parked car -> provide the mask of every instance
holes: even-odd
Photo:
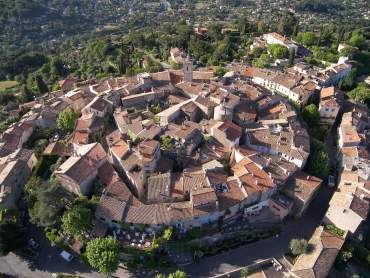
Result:
[[[69,262],[71,262],[74,258],[74,256],[69,253],[65,251],[62,251],[60,254],[61,257],[65,260]]]
[[[39,244],[32,238],[31,237],[28,241],[28,246],[34,249],[38,249],[39,248]]]

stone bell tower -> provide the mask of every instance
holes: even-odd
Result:
[[[184,63],[183,62],[183,67],[184,81],[187,82],[192,82],[193,78],[193,64],[191,58],[190,60],[190,55],[188,54],[186,59]]]

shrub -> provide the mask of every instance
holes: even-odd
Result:
[[[307,240],[303,239],[292,239],[290,242],[290,250],[293,255],[296,256],[303,254],[307,252],[308,243]]]
[[[325,230],[326,230],[331,233],[338,236],[343,237],[345,232],[346,231],[344,231],[332,224],[329,224],[324,226]]]
[[[56,229],[52,229],[46,228],[45,230],[45,234],[49,241],[52,243],[56,244],[57,242],[58,233]]]
[[[217,67],[214,72],[214,75],[218,77],[223,77],[227,71],[225,68],[221,67]]]

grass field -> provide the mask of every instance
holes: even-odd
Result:
[[[15,87],[18,83],[15,81],[0,81],[0,91],[3,91],[7,89]]]

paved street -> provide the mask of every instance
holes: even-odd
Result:
[[[277,238],[271,238],[224,253],[203,259],[200,263],[189,265],[182,268],[192,277],[208,277],[212,275],[219,274],[240,267],[250,264],[259,260],[281,256],[287,249],[290,240],[295,237],[309,237],[320,222],[327,209],[329,200],[333,192],[327,188],[322,188],[312,203],[304,217],[298,220],[291,220],[285,223],[281,235]],[[65,273],[78,274],[84,277],[106,277],[94,272],[85,265],[76,261],[72,263],[67,263],[59,257],[57,248],[53,247],[49,247],[47,241],[38,239],[41,243],[41,254],[35,270],[30,270],[25,262],[11,254],[0,259],[0,268],[3,273],[11,274],[20,277],[31,277],[49,278],[53,272],[61,272]],[[130,277],[130,273],[121,269],[114,277]]]
[[[212,275],[220,274],[241,267],[248,265],[257,261],[274,257],[281,257],[287,250],[291,239],[297,237],[310,237],[317,225],[319,225],[328,207],[328,203],[334,191],[323,187],[319,192],[306,213],[303,218],[286,222],[282,232],[278,238],[272,238],[241,247],[218,255],[202,259],[200,263],[183,267],[183,270],[191,277],[208,277]]]
[[[271,257],[280,257],[287,249],[290,240],[295,237],[309,237],[320,222],[327,209],[329,200],[333,192],[324,186],[319,192],[306,213],[302,219],[287,221],[283,227],[283,231],[278,238],[272,238],[265,240],[220,254],[215,256],[205,258],[199,263],[182,267],[190,277],[208,277],[212,275],[223,273],[252,263],[263,259],[267,259]],[[51,247],[40,231],[33,230],[32,234],[40,244],[40,256],[35,264],[35,269],[31,270],[26,263],[13,254],[0,258],[0,268],[1,272],[17,277],[38,278],[48,278],[52,277],[52,273],[58,272],[82,275],[84,277],[101,278],[106,277],[91,270],[90,268],[76,260],[71,263],[65,261],[59,257],[59,250],[55,247]],[[133,275],[123,269],[121,269],[112,277],[129,277]]]

